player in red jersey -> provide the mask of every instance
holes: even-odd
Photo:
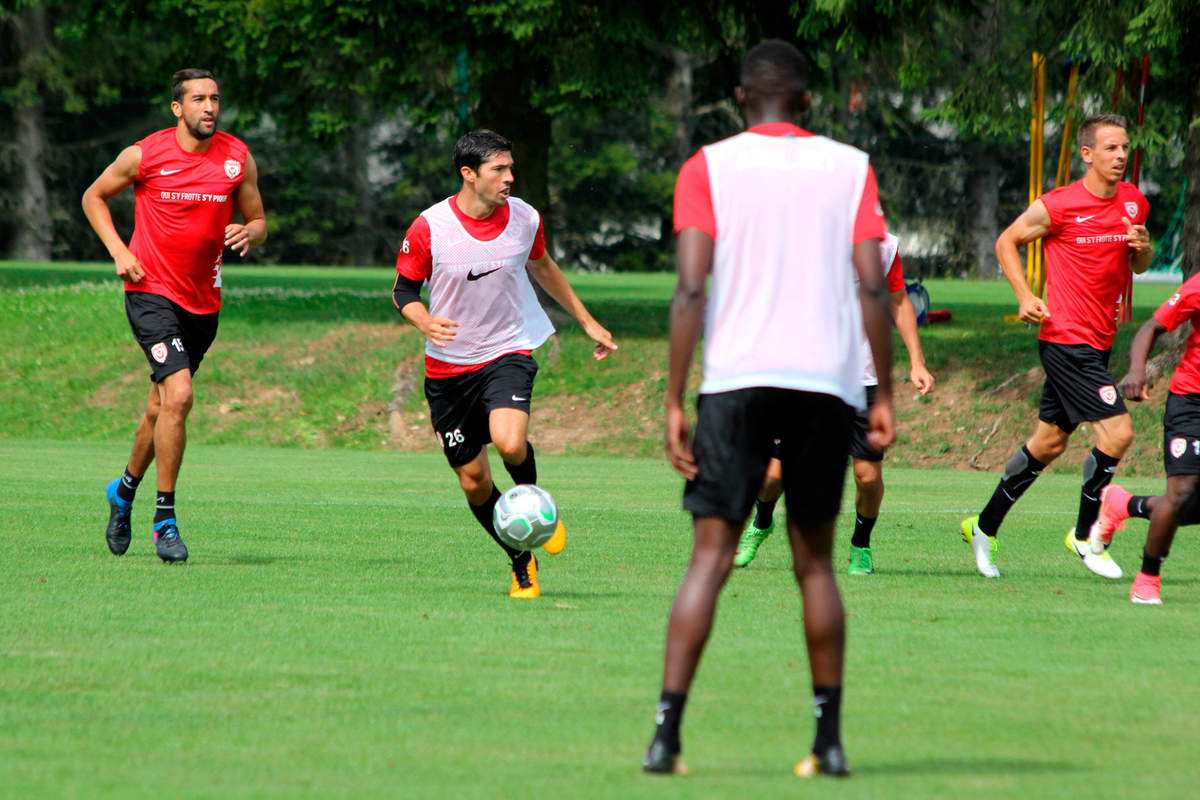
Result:
[[[531,353],[555,332],[529,281],[530,275],[579,322],[595,344],[594,357],[599,361],[618,348],[609,332],[590,315],[545,247],[542,218],[530,205],[510,194],[514,178],[511,142],[491,130],[470,131],[455,144],[454,161],[462,180],[459,193],[426,209],[409,228],[398,258],[393,300],[400,313],[427,338],[425,391],[433,427],[477,521],[508,555],[512,576],[510,597],[539,598],[537,563],[531,552],[513,549],[497,538],[491,517],[500,494],[492,477],[485,445],[494,444],[515,484],[537,483],[534,448],[527,438],[533,383],[538,366]],[[561,526],[544,548],[551,553],[561,552],[566,536]],[[420,290],[427,282],[429,306],[421,301]]]
[[[217,130],[220,105],[220,87],[211,72],[188,68],[174,74],[172,109],[177,125],[157,132],[124,149],[83,194],[82,205],[87,218],[115,262],[117,276],[125,281],[125,307],[130,326],[150,365],[152,382],[145,410],[137,426],[130,459],[122,477],[109,483],[106,492],[111,514],[105,536],[111,552],[122,556],[131,542],[130,514],[137,486],[151,462],[157,458],[157,497],[153,534],[158,554],[165,562],[186,561],[188,552],[179,534],[175,511],[175,488],[186,442],[186,420],[193,403],[192,377],[216,335],[220,305],[221,263],[226,246],[241,255],[267,238],[267,223],[257,183],[257,165],[241,140]],[[115,228],[106,202],[132,185],[135,189],[135,228],[128,247]],[[244,222],[232,222],[235,206]]]
[[[731,572],[739,536],[766,471],[774,439],[779,441],[794,577],[800,589],[817,727],[811,751],[793,768],[798,776],[850,774],[839,733],[846,618],[832,567],[833,530],[840,505],[855,408],[866,408],[861,344],[865,332],[878,373],[878,392],[869,412],[868,442],[882,452],[894,439],[887,295],[878,247],[886,230],[867,153],[802,130],[794,121],[808,105],[806,61],[793,45],[772,39],[747,52],[735,96],[746,115],[747,131],[702,148],[681,167],[675,193],[678,281],[672,301],[666,417],[666,451],[673,468],[686,478],[682,506],[693,515],[693,543],[690,563],[670,610],[655,733],[643,761],[644,772],[666,774],[684,772],[679,726],[694,675],[712,627],[718,597]],[[703,331],[703,368],[694,438],[682,405],[691,361]]]
[[[1124,520],[1132,516],[1149,520],[1141,567],[1131,587],[1130,598],[1133,603],[1161,605],[1160,568],[1169,551],[1178,526],[1200,524],[1200,275],[1194,275],[1139,329],[1131,345],[1129,370],[1119,385],[1126,399],[1135,402],[1148,400],[1146,360],[1159,336],[1188,322],[1192,325],[1181,360],[1170,382],[1163,420],[1163,458],[1167,481],[1166,494],[1159,496],[1134,496],[1114,483],[1103,490],[1097,524],[1092,528],[1091,547],[1098,554],[1109,548],[1115,531],[1124,528]]]
[[[1106,552],[1095,554],[1087,542],[1099,508],[1101,491],[1110,483],[1117,464],[1133,440],[1133,425],[1108,368],[1119,303],[1131,270],[1139,274],[1148,268],[1153,252],[1144,222],[1150,209],[1144,195],[1123,180],[1130,146],[1123,117],[1103,114],[1084,121],[1078,131],[1078,144],[1087,171],[1082,179],[1049,192],[1033,202],[999,237],[995,247],[1000,264],[1016,295],[1022,322],[1040,325],[1039,352],[1046,376],[1035,432],[1007,462],[1005,473],[981,514],[961,521],[962,537],[971,544],[978,571],[987,578],[1000,576],[994,561],[998,529],[1006,513],[1046,466],[1064,452],[1070,436],[1080,422],[1089,422],[1098,440],[1085,461],[1076,526],[1066,534],[1065,546],[1095,574],[1118,579],[1123,573]],[[1047,269],[1046,301],[1038,298],[1027,285],[1018,247],[1043,238]]]

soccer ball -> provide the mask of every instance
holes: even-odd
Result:
[[[511,547],[521,550],[532,550],[542,545],[552,537],[558,524],[558,512],[555,502],[549,493],[534,484],[516,485],[503,493],[496,504],[493,515],[493,527],[500,540]]]

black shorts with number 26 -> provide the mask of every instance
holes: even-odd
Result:
[[[534,379],[539,367],[533,356],[513,353],[501,357],[474,371],[448,378],[426,378],[424,386],[433,428],[439,439],[451,468],[461,466],[473,460],[491,440],[488,418],[491,411],[497,408],[515,408],[529,413]]]

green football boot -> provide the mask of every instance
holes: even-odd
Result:
[[[871,575],[875,573],[873,561],[872,551],[870,547],[860,548],[850,544],[850,555],[848,571],[848,575]]]
[[[753,521],[747,526],[740,540],[733,563],[735,567],[743,567],[749,564],[755,557],[758,549],[774,529],[774,521],[765,529],[756,528]]]

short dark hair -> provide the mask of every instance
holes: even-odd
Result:
[[[173,102],[181,102],[183,95],[183,83],[191,80],[202,79],[210,79],[217,83],[215,76],[210,71],[194,68],[188,68],[177,71],[173,76],[172,96]]]
[[[1101,127],[1109,126],[1127,129],[1126,119],[1120,115],[1111,113],[1093,116],[1083,121],[1080,125],[1077,135],[1077,146],[1095,148],[1096,140],[1096,130]]]
[[[456,142],[453,153],[456,172],[465,166],[477,172],[482,163],[498,153],[511,152],[512,148],[511,142],[504,137],[490,130],[480,129],[467,133]]]
[[[761,42],[746,53],[741,67],[740,80],[742,87],[749,93],[761,95],[788,95],[798,99],[807,89],[807,63],[805,57],[794,45],[779,39],[772,39]]]

